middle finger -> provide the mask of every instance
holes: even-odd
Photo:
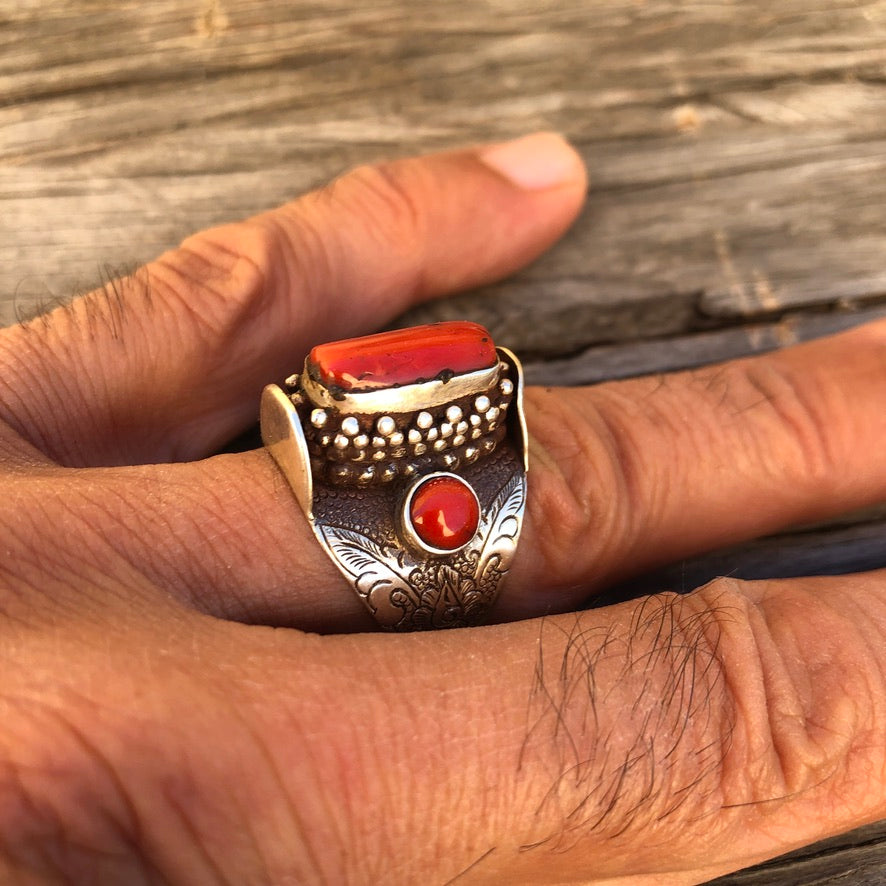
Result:
[[[505,620],[573,607],[606,584],[670,560],[877,502],[886,496],[886,462],[871,457],[886,434],[885,322],[783,351],[694,371],[575,389],[528,389],[526,409],[532,451],[527,514],[521,545],[494,615]],[[94,544],[117,552],[174,595],[207,612],[244,621],[294,625],[311,631],[372,628],[371,618],[315,540],[284,479],[264,451],[217,456],[197,463],[67,472],[65,482],[29,480],[45,508],[55,495],[88,526]]]

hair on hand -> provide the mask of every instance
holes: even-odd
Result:
[[[734,725],[718,651],[720,623],[729,616],[725,609],[698,606],[692,595],[658,594],[615,609],[577,612],[567,627],[563,619],[542,619],[534,678],[528,697],[526,734],[517,768],[524,779],[543,778],[547,788],[532,814],[531,838],[521,848],[526,851],[543,845],[555,851],[565,851],[591,834],[613,838],[635,828],[649,828],[681,812],[687,821],[707,815],[719,790],[721,765],[729,746]]]

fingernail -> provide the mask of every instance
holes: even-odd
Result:
[[[540,132],[486,148],[479,155],[481,161],[522,189],[529,190],[544,190],[564,185],[581,177],[584,169],[580,156],[562,136],[551,132]]]

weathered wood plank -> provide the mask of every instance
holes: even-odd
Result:
[[[569,353],[597,342],[663,335],[794,307],[886,294],[886,210],[886,16],[883,3],[646,3],[567,3],[541,8],[528,0],[478,4],[388,3],[384,4],[168,3],[105,8],[83,3],[1,3],[0,110],[0,317],[9,320],[11,301],[25,310],[43,297],[62,297],[97,280],[102,265],[125,266],[147,259],[194,229],[270,206],[362,159],[518,133],[541,125],[564,130],[583,148],[594,180],[589,210],[569,239],[552,256],[483,299],[436,306],[437,315],[482,314],[516,347],[538,353]]]
[[[577,385],[598,383],[603,381],[690,368],[757,354],[846,330],[854,326],[886,316],[886,304],[864,309],[848,309],[817,313],[788,314],[776,323],[747,324],[702,332],[606,345],[597,345],[565,358],[543,359],[528,358],[524,361],[527,383],[541,385]]]
[[[810,575],[838,575],[861,571],[886,568],[886,521],[880,520],[814,531],[788,533],[744,543],[729,549],[716,551],[672,564],[612,589],[594,601],[594,606],[602,606],[647,594],[668,590],[684,593],[691,591],[718,577],[725,576],[748,580],[786,578]]]
[[[709,886],[771,886],[775,884],[788,884],[792,886],[825,886],[830,883],[848,886],[882,886],[884,879],[883,857],[886,852],[886,823],[880,822],[794,852],[764,864],[711,881]]]

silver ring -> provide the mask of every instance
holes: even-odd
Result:
[[[385,630],[403,631],[467,626],[482,623],[491,608],[515,554],[526,503],[527,439],[522,401],[523,383],[521,364],[508,349],[495,347],[487,330],[467,321],[451,321],[319,345],[308,355],[302,372],[264,390],[261,405],[261,439],[286,477],[317,538],[379,624]]]

